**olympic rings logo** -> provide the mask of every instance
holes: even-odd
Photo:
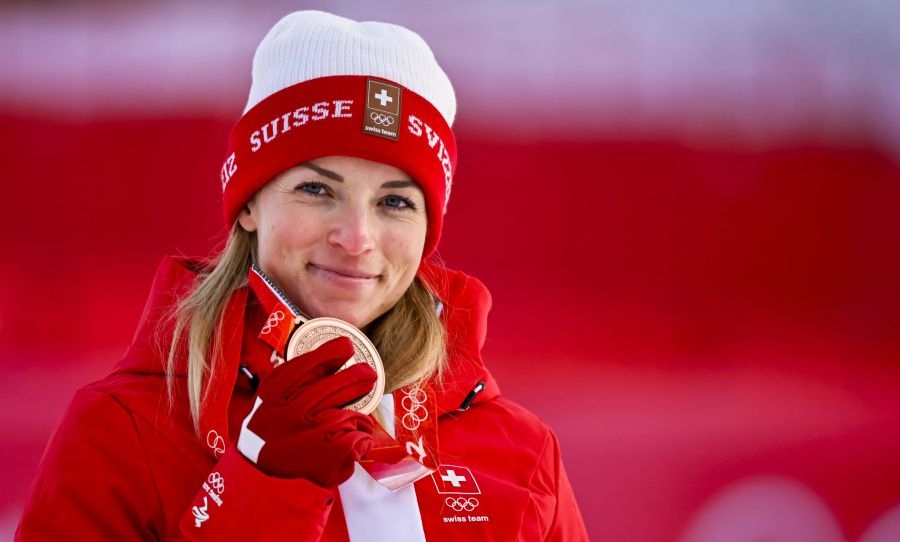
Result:
[[[469,512],[473,511],[479,504],[479,501],[475,498],[462,498],[464,497],[457,498],[447,497],[445,500],[445,504],[455,511],[460,512],[464,511]]]
[[[225,451],[225,443],[224,438],[219,435],[215,430],[210,430],[207,435],[207,445],[212,449],[218,454],[223,454]]]
[[[396,121],[392,116],[371,112],[370,117],[375,123],[384,126],[390,126]]]
[[[424,404],[427,400],[427,395],[424,390],[416,386],[411,388],[407,391],[401,401],[401,405],[407,412],[402,416],[401,421],[404,427],[410,431],[414,431],[420,427],[421,423],[428,419],[428,412]]]
[[[210,485],[218,494],[222,494],[224,490],[224,480],[220,473],[214,472],[209,475],[208,480],[207,480]]]
[[[270,315],[266,323],[261,332],[261,334],[267,334],[271,332],[273,328],[277,326],[280,322],[284,320],[285,316],[281,310],[277,310]]]

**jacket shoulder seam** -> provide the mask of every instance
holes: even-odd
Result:
[[[159,487],[156,479],[150,466],[151,462],[144,440],[135,418],[135,413],[130,410],[122,401],[108,390],[97,389],[99,382],[84,387],[81,391],[89,391],[103,397],[105,397],[118,406],[127,417],[130,423],[136,439],[140,446],[148,478],[152,483],[157,504],[157,517],[162,519],[165,522],[161,497]]]
[[[547,452],[548,445],[553,441],[552,434],[547,427],[547,434],[542,448],[541,449],[540,453],[534,456],[538,458],[533,470],[529,477],[528,488],[528,496],[529,504],[532,502],[534,495],[533,487],[535,478],[540,470],[542,465],[542,459]],[[525,524],[525,515],[528,509],[527,506],[522,509],[522,514],[519,521],[520,526]],[[550,532],[550,528],[556,520],[557,513],[555,509],[553,519],[546,526],[545,532]],[[541,421],[543,426],[546,428],[546,426],[541,419]],[[554,473],[554,481],[557,479]],[[545,527],[543,524],[541,528]]]

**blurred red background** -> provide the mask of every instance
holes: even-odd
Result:
[[[900,287],[900,133],[900,76],[895,68],[899,41],[884,30],[887,17],[867,5],[814,13],[805,2],[725,9],[696,1],[676,11],[649,3],[597,5],[573,1],[560,4],[464,3],[439,15],[411,3],[389,2],[379,8],[346,2],[334,8],[341,15],[394,21],[412,27],[429,41],[457,87],[460,110],[456,126],[460,159],[440,253],[448,265],[482,278],[495,298],[485,356],[504,393],[540,415],[559,433],[567,468],[593,540],[623,541],[890,540],[900,539]],[[217,178],[228,132],[244,106],[253,48],[268,26],[297,5],[141,4],[118,8],[102,3],[5,5],[0,24],[3,69],[0,75],[0,145],[7,202],[1,219],[6,258],[0,269],[0,353],[5,377],[0,385],[0,476],[0,540],[10,538],[46,440],[76,388],[107,373],[129,342],[157,264],[164,254],[207,255],[223,236]]]

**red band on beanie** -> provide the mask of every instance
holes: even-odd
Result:
[[[456,163],[456,142],[453,134],[440,112],[420,95],[393,82],[365,76],[329,76],[306,81],[286,88],[268,97],[245,113],[232,129],[229,146],[221,172],[226,225],[231,226],[246,203],[255,193],[278,174],[298,164],[324,156],[337,155],[353,156],[391,165],[403,170],[417,182],[425,195],[428,224],[423,257],[429,256],[437,246]],[[388,124],[396,139],[373,134],[373,123],[364,131],[364,115],[378,115],[367,107],[367,93],[371,91],[370,78],[402,89],[399,115],[378,117],[379,122]],[[382,94],[382,102],[388,99]]]

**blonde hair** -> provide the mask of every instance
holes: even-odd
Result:
[[[235,222],[222,250],[209,264],[199,270],[194,286],[188,294],[178,301],[169,316],[174,322],[174,330],[169,347],[166,373],[170,406],[174,402],[176,361],[179,356],[187,355],[187,389],[191,415],[195,430],[199,433],[199,420],[209,387],[203,385],[214,377],[214,365],[210,361],[220,356],[225,308],[233,292],[248,285],[247,277],[250,265],[258,260],[255,233],[248,232]],[[402,387],[430,379],[440,382],[446,361],[445,331],[435,306],[436,298],[425,283],[417,276],[395,305],[364,329],[380,354],[385,366],[385,391],[390,392]]]

